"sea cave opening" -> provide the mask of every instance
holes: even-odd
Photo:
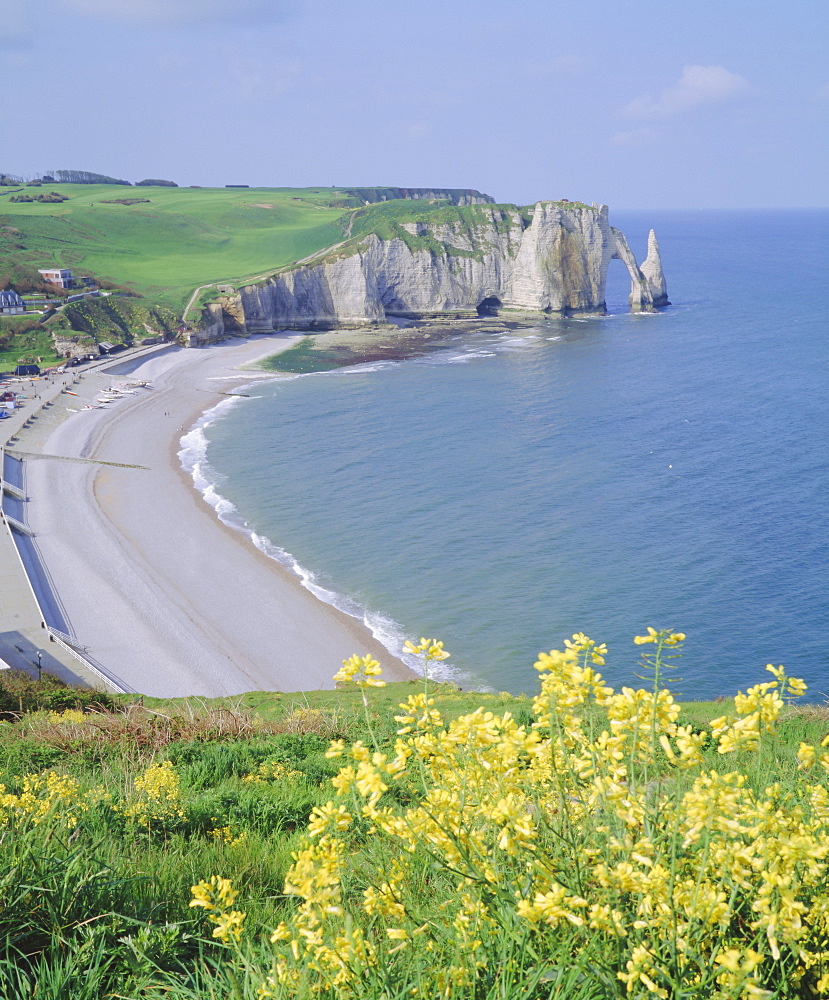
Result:
[[[479,317],[498,316],[498,311],[502,306],[501,300],[494,296],[490,296],[481,301],[477,307],[477,313]]]

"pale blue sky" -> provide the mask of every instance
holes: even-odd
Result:
[[[827,121],[829,117],[829,2],[825,0],[661,0],[527,0],[519,5],[503,2],[333,0],[0,0],[3,146],[0,169],[29,175],[53,169],[85,169],[129,178],[164,177],[184,184],[473,186],[511,203],[561,197],[609,203],[614,208],[801,207],[828,206]]]

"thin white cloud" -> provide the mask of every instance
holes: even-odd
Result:
[[[407,138],[414,139],[420,139],[426,137],[430,131],[430,127],[428,123],[424,122],[414,122],[416,123],[411,123],[405,127],[405,134]]]
[[[532,79],[542,79],[552,77],[560,77],[577,76],[584,72],[585,66],[584,60],[576,54],[568,54],[545,60],[536,60],[525,65],[524,69],[525,75]]]
[[[150,25],[167,24],[201,24],[234,19],[241,20],[248,16],[255,16],[267,21],[280,20],[286,15],[286,4],[280,0],[61,0],[61,10],[111,21]]]
[[[617,132],[608,140],[610,145],[625,147],[638,147],[648,145],[654,142],[658,137],[658,132],[649,126],[632,130]]]
[[[751,92],[751,87],[745,78],[720,66],[685,66],[678,82],[665,90],[656,98],[650,93],[639,96],[619,111],[620,117],[631,119],[648,120],[668,119],[700,107],[722,104],[742,98]]]
[[[21,70],[31,65],[33,61],[31,53],[17,48],[10,47],[4,50],[0,47],[0,66],[11,71]]]
[[[249,54],[237,48],[226,48],[221,57],[228,82],[236,98],[250,102],[270,102],[306,83],[303,64],[297,60],[287,61],[273,60],[269,62],[259,59],[252,59]]]
[[[11,48],[23,45],[30,41],[30,29],[23,0],[0,0],[0,48]]]

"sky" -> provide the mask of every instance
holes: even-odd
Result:
[[[83,169],[128,179],[165,178],[183,185],[472,187],[518,205],[562,197],[630,209],[780,208],[829,206],[827,123],[829,119],[829,2],[825,0],[522,0],[417,0],[24,0],[0,0],[1,171],[30,177],[55,169]]]

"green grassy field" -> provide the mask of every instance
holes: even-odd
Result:
[[[675,705],[660,684],[679,648],[679,635],[663,632],[645,650],[642,669],[653,673],[651,690],[611,692],[593,671],[605,650],[577,635],[568,652],[540,655],[541,692],[534,698],[460,691],[453,686],[416,681],[377,687],[373,660],[354,657],[344,665],[338,690],[297,693],[254,692],[226,699],[161,699],[103,696],[9,671],[0,681],[0,1000],[100,1000],[309,1000],[645,1000],[804,1000],[828,995],[829,753],[822,750],[829,726],[826,707],[792,705],[803,688],[782,671],[733,700]]]
[[[10,202],[12,189],[0,189],[0,253],[5,259],[35,267],[61,266],[130,287],[156,302],[180,311],[196,287],[221,280],[231,283],[281,267],[342,240],[343,232],[340,222],[348,194],[336,189],[293,189],[261,188],[239,189],[139,188],[110,185],[46,185],[41,191],[56,191],[68,199],[60,204]],[[130,205],[112,203],[120,199],[149,199]]]

